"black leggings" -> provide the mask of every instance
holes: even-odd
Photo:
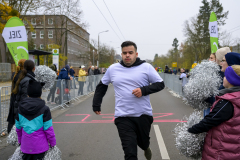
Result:
[[[27,154],[23,153],[23,155],[22,159],[25,160],[43,160],[45,153],[44,151],[44,153],[36,154]]]

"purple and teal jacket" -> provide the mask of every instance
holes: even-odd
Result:
[[[26,154],[39,154],[45,152],[50,149],[49,148],[49,143],[51,147],[52,147],[56,145],[56,140],[54,130],[52,125],[52,121],[50,109],[45,105],[45,101],[39,98],[34,98],[28,97],[24,99],[19,103],[18,113],[16,117],[16,129],[18,136],[18,141],[21,145],[21,151]]]

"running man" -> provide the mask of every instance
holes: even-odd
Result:
[[[108,86],[111,82],[113,84],[115,92],[115,124],[118,130],[119,136],[121,140],[123,149],[125,154],[125,160],[137,160],[137,146],[144,150],[144,154],[147,160],[151,160],[152,154],[150,147],[150,137],[149,137],[151,126],[153,122],[153,117],[149,94],[155,93],[162,90],[165,86],[163,80],[155,70],[150,64],[146,63],[138,58],[137,47],[135,43],[130,41],[126,41],[121,44],[122,52],[122,62],[111,65],[98,85],[96,89],[95,94],[93,100],[93,110],[97,115],[101,115],[101,106],[102,100],[108,88]]]

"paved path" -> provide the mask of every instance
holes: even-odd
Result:
[[[112,85],[108,90],[103,100],[102,111],[102,115],[98,116],[93,113],[91,105],[92,103],[92,96],[79,104],[70,108],[56,116],[53,120],[54,124],[53,124],[56,135],[58,148],[59,147],[63,153],[62,160],[123,160],[124,155],[116,127],[113,122],[114,120],[113,116],[114,110],[114,91]],[[172,131],[176,124],[181,120],[184,115],[188,115],[194,110],[185,105],[182,100],[172,96],[165,88],[163,91],[151,95],[151,103],[153,108],[154,120],[150,134],[151,138],[151,147],[153,154],[152,160],[160,160],[164,159],[179,160],[186,160],[187,158],[180,156],[174,144],[174,137]],[[14,147],[9,146],[0,150],[1,159],[6,160],[14,151]],[[145,160],[142,149],[138,148],[139,160]]]

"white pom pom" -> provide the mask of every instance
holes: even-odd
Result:
[[[44,65],[39,65],[41,66],[37,66],[34,73],[35,73],[35,79],[39,82],[43,82],[46,84],[43,87],[43,89],[49,89],[53,86],[57,76],[55,72],[51,69],[48,67]]]
[[[202,119],[202,112],[198,111],[194,111],[188,118],[186,117],[183,118],[183,121],[187,121],[188,122],[184,122],[178,123],[173,131],[175,136],[175,145],[178,150],[179,150],[180,154],[193,159],[198,159],[202,157],[202,152],[204,141],[204,139],[206,135],[206,133],[194,134],[189,133],[187,130],[195,124],[199,123]]]
[[[196,66],[190,73],[191,75],[189,81],[184,87],[184,97],[186,98],[186,102],[195,109],[202,110],[207,107],[210,107],[208,103],[204,102],[207,98],[212,96],[216,96],[219,92],[218,88],[220,87],[221,83],[221,78],[219,74],[220,68],[216,63],[207,61],[206,60]]]

